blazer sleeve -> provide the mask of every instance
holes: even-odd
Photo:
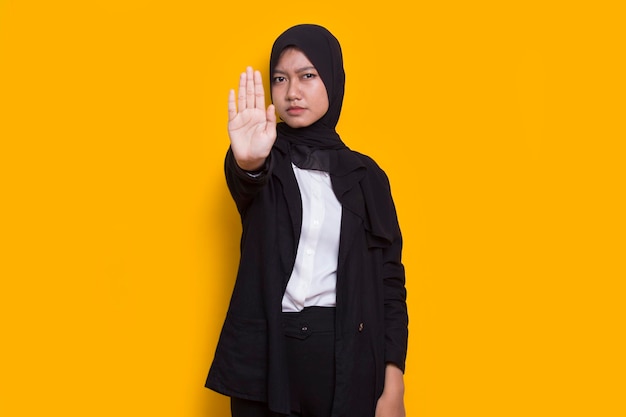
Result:
[[[404,373],[408,342],[408,312],[406,300],[407,294],[405,283],[405,269],[402,263],[402,237],[393,200],[389,191],[389,197],[392,209],[390,214],[395,228],[395,232],[391,245],[383,249],[383,273],[385,325],[385,362],[396,364]]]
[[[224,165],[226,181],[229,190],[234,200],[240,215],[243,215],[249,205],[257,194],[267,183],[271,170],[272,162],[271,153],[266,160],[262,170],[255,173],[251,173],[240,168],[236,162],[231,148],[229,148],[226,154]]]

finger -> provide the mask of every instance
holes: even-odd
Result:
[[[237,113],[237,111],[235,101],[235,93],[234,89],[229,90],[228,103],[228,121],[230,121],[234,119]]]
[[[276,128],[276,120],[277,120],[275,111],[275,107],[272,103],[267,109],[266,114],[266,122],[267,120],[266,129],[267,133],[269,133],[273,131],[275,134]]]
[[[254,86],[254,77],[252,67],[247,67],[246,74],[247,79],[246,80],[246,107],[251,109],[255,107],[254,98],[255,100],[254,93],[255,95]]]
[[[266,135],[271,136],[275,142],[277,134],[276,127],[276,121],[277,119],[274,105],[270,105],[267,109],[266,114],[266,120],[265,131]]]
[[[238,95],[238,107],[239,111],[241,111],[246,108],[246,94],[245,96],[246,88],[246,73],[244,72],[240,74],[239,86]]]
[[[254,74],[255,99],[255,106],[257,109],[264,110],[265,108],[265,103],[264,90],[262,82],[262,79],[260,71],[255,71]]]

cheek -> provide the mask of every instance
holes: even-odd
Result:
[[[324,111],[328,110],[329,105],[329,101],[327,92],[325,87],[323,83],[321,83],[318,87],[316,95],[317,95],[317,101],[319,105],[325,109]]]
[[[329,106],[329,100],[325,89],[322,89],[319,94],[318,102],[321,109],[324,113],[328,110]]]

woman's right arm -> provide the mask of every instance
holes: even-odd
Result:
[[[253,198],[266,181],[266,176],[269,166],[269,155],[276,138],[276,117],[273,104],[265,108],[265,96],[260,72],[249,67],[240,77],[237,104],[235,100],[235,90],[230,90],[228,104],[228,131],[231,145],[225,159],[225,170],[228,187],[240,213],[242,213]]]
[[[276,118],[274,106],[270,105],[265,110],[265,96],[260,72],[248,67],[240,77],[237,104],[235,100],[235,91],[230,89],[228,101],[228,131],[233,155],[238,166],[245,171],[256,171],[263,167],[267,158],[276,139]]]

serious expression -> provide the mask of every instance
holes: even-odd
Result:
[[[282,52],[272,75],[271,82],[272,99],[279,117],[292,128],[307,127],[319,120],[328,111],[329,105],[328,95],[324,84],[317,70],[303,52],[295,48],[287,48]]]

